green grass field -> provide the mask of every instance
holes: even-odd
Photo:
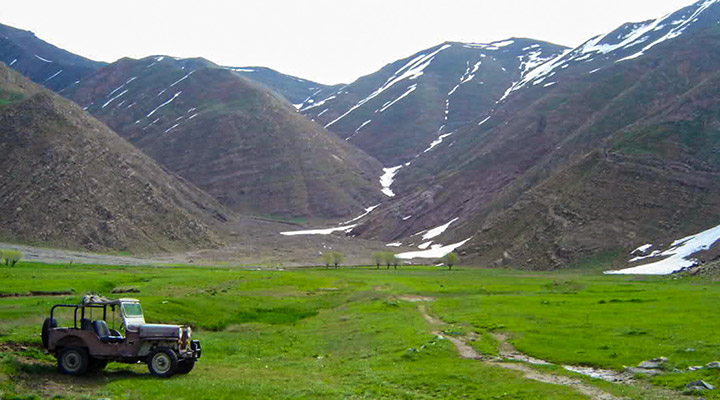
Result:
[[[478,333],[479,339],[471,344],[483,354],[496,355],[498,343],[491,334],[505,332],[514,346],[524,353],[556,363],[619,369],[657,356],[668,356],[667,376],[643,380],[635,387],[582,378],[621,398],[672,398],[654,391],[653,387],[675,388],[679,395],[686,383],[699,378],[720,387],[720,371],[673,372],[720,359],[720,284],[689,278],[603,276],[596,270],[544,273],[466,268],[450,271],[429,267],[404,267],[394,270],[368,268],[304,269],[281,271],[253,271],[229,267],[126,267],[46,265],[20,262],[15,268],[0,266],[0,294],[40,291],[73,291],[73,297],[0,297],[0,391],[3,399],[60,398],[114,399],[361,398],[588,399],[573,388],[525,379],[522,373],[459,357],[452,343],[434,336],[416,304],[399,299],[403,295],[431,296],[438,300],[426,304],[433,314],[447,323],[446,334]],[[40,326],[54,303],[77,303],[83,293],[107,293],[117,287],[140,289],[140,293],[119,296],[141,298],[148,322],[190,324],[203,345],[203,357],[192,373],[163,380],[151,377],[145,365],[110,364],[106,371],[80,378],[60,375],[56,370],[54,358],[38,350]],[[720,389],[702,394],[705,399],[720,399]],[[559,367],[544,367],[552,373],[570,375]]]

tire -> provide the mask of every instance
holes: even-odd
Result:
[[[108,362],[108,360],[103,359],[99,359],[90,357],[88,368],[89,371],[98,371],[102,370],[107,366]]]
[[[43,347],[47,349],[49,344],[49,340],[50,330],[56,327],[57,327],[57,323],[56,319],[46,318],[43,323],[41,334]]]
[[[152,352],[147,358],[147,362],[150,372],[157,377],[168,378],[175,374],[178,368],[178,359],[176,354],[173,350],[166,348],[159,348]]]
[[[86,349],[80,347],[70,346],[62,349],[57,356],[59,370],[64,374],[71,375],[81,375],[87,373],[89,362],[89,357]]]
[[[194,367],[196,361],[192,358],[181,360],[180,360],[178,364],[177,374],[186,374],[190,372],[191,372]]]

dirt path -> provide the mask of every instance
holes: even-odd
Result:
[[[117,265],[128,265],[132,266],[143,265],[154,265],[168,263],[168,260],[147,259],[134,257],[109,255],[67,250],[36,247],[31,246],[0,243],[0,249],[14,249],[23,252],[23,260],[50,263],[69,264],[67,263],[88,264]]]
[[[586,383],[579,379],[538,371],[524,363],[543,365],[550,365],[548,362],[530,357],[516,351],[511,344],[507,342],[506,337],[501,335],[496,336],[500,343],[500,352],[502,359],[510,359],[525,362],[521,363],[504,362],[497,358],[485,358],[468,343],[468,339],[443,334],[438,328],[446,323],[429,313],[427,307],[423,302],[435,300],[429,297],[419,301],[419,296],[406,296],[400,298],[407,301],[419,302],[418,309],[423,317],[433,328],[433,334],[443,337],[453,343],[462,358],[480,360],[485,364],[522,372],[525,378],[541,382],[571,387],[594,400],[617,400],[621,399],[595,386]]]

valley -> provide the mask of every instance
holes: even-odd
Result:
[[[203,356],[192,373],[160,383],[148,373],[145,365],[109,364],[107,371],[75,379],[57,373],[53,358],[37,350],[39,324],[52,303],[76,301],[77,297],[0,297],[0,390],[4,396],[131,397],[149,399],[168,397],[257,398],[311,397],[316,398],[444,398],[448,397],[585,399],[590,398],[660,399],[696,398],[683,387],[698,378],[714,385],[720,384],[719,371],[706,368],[688,370],[720,358],[716,321],[720,293],[716,284],[685,275],[678,279],[597,275],[608,266],[600,263],[583,270],[539,274],[513,270],[462,268],[453,271],[419,266],[391,269],[368,267],[274,271],[249,271],[241,267],[132,267],[37,264],[25,262],[13,268],[0,267],[4,293],[22,293],[31,290],[108,293],[114,289],[136,289],[132,296],[141,298],[148,321],[190,324],[203,345]],[[632,382],[612,383],[571,372],[559,365],[582,366],[616,371],[662,355],[669,359],[661,375],[652,376],[633,375]],[[546,366],[513,360],[507,351],[509,343],[519,352],[555,364]],[[462,340],[480,359],[463,358],[453,343]],[[712,390],[701,394],[706,399],[718,398]]]
[[[720,0],[701,0],[654,19],[625,23],[570,47],[538,39],[513,36],[484,43],[443,39],[383,60],[384,65],[348,83],[322,83],[255,64],[231,65],[197,56],[181,57],[162,52],[98,62],[62,49],[26,30],[0,25],[0,399],[234,399],[238,398],[455,399],[720,399],[720,29]],[[77,304],[85,294],[140,298],[149,323],[189,325],[204,350],[193,372],[160,379],[149,374],[144,361],[166,349],[170,367],[189,338],[178,331],[143,348],[144,353],[78,377],[59,373],[52,347],[42,348],[40,330],[54,303]],[[115,345],[122,335],[96,323],[96,339]],[[338,52],[336,69],[365,55]],[[309,41],[293,34],[282,38],[319,46],[325,32]],[[245,52],[247,41],[221,36]],[[187,35],[205,34],[188,24]],[[88,359],[96,370],[104,359]]]

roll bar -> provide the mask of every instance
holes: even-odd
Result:
[[[50,313],[51,320],[54,316],[55,309],[59,307],[70,308],[74,308],[74,328],[78,329],[77,325],[78,317],[78,310],[82,311],[81,312],[81,319],[85,319],[85,308],[97,308],[103,310],[103,320],[106,320],[107,316],[107,305],[95,305],[93,304],[85,305],[58,304],[52,307]]]

